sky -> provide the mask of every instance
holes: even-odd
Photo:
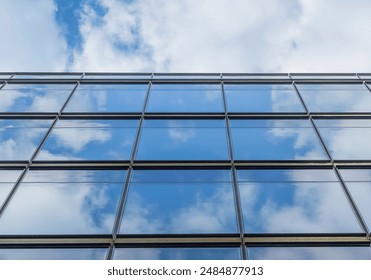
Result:
[[[340,72],[371,72],[371,19],[370,14],[371,2],[365,0],[343,1],[330,0],[326,1],[316,0],[265,0],[261,1],[247,0],[175,0],[171,1],[159,0],[8,0],[1,0],[0,19],[0,30],[2,37],[0,48],[0,71],[40,71],[161,72]]]

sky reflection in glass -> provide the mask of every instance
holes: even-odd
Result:
[[[238,160],[325,160],[327,158],[311,124],[308,120],[230,120],[235,159]]]
[[[34,248],[26,248],[22,249],[16,248],[9,249],[0,249],[0,260],[104,260],[108,249],[102,248],[44,248],[40,249]]]
[[[141,112],[143,108],[145,98],[148,88],[148,84],[101,84],[97,85],[93,84],[82,84],[76,89],[64,112],[99,112],[103,113],[108,112]]]
[[[8,84],[0,90],[0,112],[59,112],[76,84]]]
[[[309,111],[316,112],[371,112],[371,92],[362,84],[297,84],[299,91]]]
[[[230,170],[135,170],[130,185],[127,201],[121,226],[120,233],[135,233],[139,234],[160,233],[166,234],[173,233],[235,233],[237,230],[231,175]]]
[[[46,133],[52,122],[51,120],[26,120],[20,119],[16,120],[12,119],[4,119],[0,121],[0,160],[29,160],[35,151],[45,133]]]
[[[339,160],[367,160],[371,158],[371,151],[370,147],[371,139],[371,120],[367,119],[322,119],[314,121],[319,130],[321,135],[333,158]]]
[[[116,248],[115,250],[114,259],[121,260],[236,260],[240,259],[240,248],[229,248]]]
[[[371,247],[250,247],[248,249],[248,253],[251,260],[371,260]]]
[[[238,177],[241,201],[243,210],[245,231],[247,233],[353,233],[362,231],[341,187],[336,178],[335,173],[331,170],[295,170],[238,170]]]
[[[221,84],[154,84],[151,88],[147,110],[147,112],[224,112],[222,97]]]
[[[370,231],[371,228],[371,169],[341,169],[340,172],[347,186],[350,191],[352,196],[364,219]]]
[[[234,84],[226,84],[225,87],[227,106],[229,112],[253,112],[257,113],[270,112],[303,112],[305,111],[294,88],[291,84],[287,85],[272,84],[246,84],[242,85]]]
[[[7,196],[14,185],[21,172],[21,170],[0,170],[0,206],[2,205]]]
[[[118,204],[126,174],[124,170],[30,170],[0,219],[0,234],[111,234]]]
[[[172,120],[144,120],[136,159],[141,160],[227,160],[229,157],[228,153],[227,138],[225,120],[187,120],[176,119]]]
[[[138,120],[91,120],[59,120],[49,136],[39,155],[37,156],[36,160],[128,160],[130,157],[134,139],[137,130]]]

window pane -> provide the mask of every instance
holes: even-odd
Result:
[[[42,138],[51,124],[51,120],[0,120],[0,160],[29,160],[39,144]]]
[[[369,229],[371,229],[371,169],[341,169],[340,171],[344,180],[345,180],[347,186],[350,191],[352,196],[366,223]]]
[[[0,207],[4,202],[7,196],[11,190],[15,183],[21,172],[21,170],[0,170]]]
[[[72,97],[65,110],[67,112],[141,112],[143,108],[145,98],[148,88],[148,84],[132,84],[128,85],[122,84],[110,84],[102,85],[82,84],[77,88]]]
[[[362,231],[341,187],[336,178],[335,173],[331,170],[298,170],[238,170],[238,177],[241,201],[243,210],[245,231],[247,233],[354,233]]]
[[[25,74],[21,75],[20,74],[13,76],[12,79],[76,79],[74,80],[80,79],[82,75],[80,74]]]
[[[240,259],[240,248],[116,248],[115,250],[114,259],[121,260],[235,260]]]
[[[0,249],[0,260],[104,260],[108,249],[102,248],[47,248],[43,249],[27,248],[22,249],[16,248],[10,249]]]
[[[371,93],[363,84],[298,84],[298,88],[300,93],[303,98],[306,105],[310,111],[317,112],[371,112]]]
[[[151,74],[145,74],[147,73],[139,74],[141,73],[135,74],[100,74],[86,73],[83,79],[106,79],[110,80],[119,79],[149,79],[151,78]]]
[[[154,74],[153,80],[154,79],[158,80],[165,79],[220,79],[220,74],[205,74],[199,73],[201,74],[177,74],[173,75],[169,74]]]
[[[0,77],[0,79],[9,79],[11,75],[7,74],[1,74]]]
[[[306,74],[291,74],[292,78],[299,79],[341,79],[359,79],[357,75],[355,74],[346,74],[330,75],[326,74],[322,75],[318,75],[312,74],[314,75]]]
[[[295,90],[292,85],[250,84],[244,84],[240,85],[234,84],[226,84],[225,89],[227,101],[227,107],[229,112],[256,112],[260,113],[267,112],[304,112],[304,109]]]
[[[371,260],[371,247],[251,247],[253,248],[248,248],[248,252],[250,259],[255,260]]]
[[[235,159],[240,160],[323,160],[327,158],[311,124],[308,120],[280,120],[231,120],[231,126],[234,154]]]
[[[315,120],[315,123],[318,128],[323,139],[333,158],[339,160],[369,160],[371,157],[370,141],[371,143],[371,120],[365,119],[338,119],[326,120],[322,119],[320,120]]]
[[[8,84],[0,90],[0,112],[59,112],[72,91],[74,84]]]
[[[225,125],[225,120],[144,120],[137,156],[137,159],[142,160],[226,160],[229,158],[228,154],[226,130]]]
[[[286,74],[270,74],[272,75],[266,74],[223,74],[223,79],[290,79],[290,77]]]
[[[224,111],[223,107],[221,85],[219,84],[198,85],[194,84],[154,84],[151,89],[147,111],[150,112],[222,112]]]
[[[127,171],[119,170],[31,170],[26,176],[0,219],[0,234],[111,234],[118,204]]]
[[[134,139],[137,130],[138,120],[59,120],[47,140],[40,153],[36,158],[38,160],[129,160]]]
[[[235,213],[231,175],[230,170],[135,170],[131,181],[126,205],[120,231],[122,233],[135,233],[139,234],[158,233],[168,234],[171,233],[230,233],[237,232],[236,217]]]

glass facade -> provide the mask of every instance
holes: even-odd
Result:
[[[0,259],[371,259],[370,242],[371,214],[371,91],[367,81],[371,74],[274,74],[214,73],[192,74],[138,73],[0,73]]]

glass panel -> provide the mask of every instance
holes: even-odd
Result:
[[[371,247],[270,247],[253,247],[248,249],[249,258],[253,260],[371,260]]]
[[[240,248],[116,248],[115,250],[114,259],[121,260],[235,260],[240,259]]]
[[[274,74],[269,75],[265,74],[260,74],[262,75],[256,74],[223,74],[223,79],[290,79],[290,77],[288,75],[284,74],[280,75]]]
[[[202,73],[193,75],[187,74],[177,74],[173,75],[163,74],[154,74],[153,80],[154,79],[158,80],[163,79],[221,79],[220,74],[200,74]]]
[[[357,220],[348,202],[340,184],[337,182],[335,174],[332,170],[238,170],[238,177],[241,201],[243,210],[245,231],[248,233],[351,233],[362,232]]]
[[[59,120],[47,140],[40,153],[36,158],[38,160],[128,160],[130,157],[134,139],[137,130],[138,120]]]
[[[177,120],[144,120],[137,156],[137,159],[142,160],[228,160],[228,155],[227,140],[225,124],[225,120]]]
[[[224,111],[223,107],[221,85],[219,84],[212,85],[210,84],[206,85],[184,84],[168,84],[164,85],[156,84],[151,87],[151,91],[147,111],[150,112],[222,112]]]
[[[84,74],[86,75],[82,78],[84,79],[111,79],[109,80],[116,79],[149,79],[151,78],[151,74],[144,74],[146,73],[140,74],[95,74],[89,73],[91,74]]]
[[[67,112],[141,112],[143,108],[145,98],[148,88],[148,84],[132,84],[128,85],[122,84],[121,85],[115,84],[100,85],[82,84],[77,89],[73,95],[65,110]]]
[[[311,124],[308,120],[230,120],[231,127],[235,159],[240,160],[323,160],[327,158]]]
[[[350,191],[352,196],[366,223],[369,229],[371,229],[371,169],[341,169],[340,171],[344,180],[345,180],[347,186]]]
[[[231,178],[231,174],[229,170],[135,170],[131,181],[126,205],[120,231],[122,233],[156,234],[161,233],[167,234],[172,233],[226,233],[237,232],[236,217],[235,211]]]
[[[1,74],[0,77],[0,79],[9,79],[11,75],[7,74]]]
[[[118,204],[127,171],[119,170],[31,170],[26,176],[0,219],[0,234],[111,234]]]
[[[225,88],[228,112],[256,112],[260,113],[267,112],[304,112],[304,109],[295,90],[292,85],[258,84],[248,84],[236,85],[226,84]]]
[[[23,249],[15,248],[10,249],[0,249],[0,260],[104,260],[108,249],[102,248],[47,248],[43,249],[27,248]]]
[[[312,84],[298,84],[299,91],[309,111],[318,112],[371,112],[371,92],[362,84]]]
[[[21,170],[0,170],[0,207],[4,202],[7,196],[11,190],[15,183],[21,172]]]
[[[341,79],[359,79],[357,75],[355,74],[351,74],[341,75],[343,74],[335,75],[325,75],[327,74],[321,75],[312,74],[314,75],[307,74],[298,75],[300,74],[291,74],[291,77],[297,79]]]
[[[371,74],[360,74],[360,77],[363,79],[371,79]]]
[[[318,128],[323,139],[333,158],[339,160],[369,160],[371,157],[370,141],[371,143],[371,120],[365,119],[351,119],[343,120],[339,119],[327,120],[321,119],[323,120],[315,120],[315,123]]]
[[[6,84],[0,91],[0,112],[59,112],[72,91],[74,84]]]
[[[19,75],[20,74],[13,76],[12,79],[76,79],[80,79],[82,75],[80,74],[27,74]]]
[[[0,160],[29,160],[39,144],[41,142],[42,138],[51,124],[52,120],[0,120]]]

